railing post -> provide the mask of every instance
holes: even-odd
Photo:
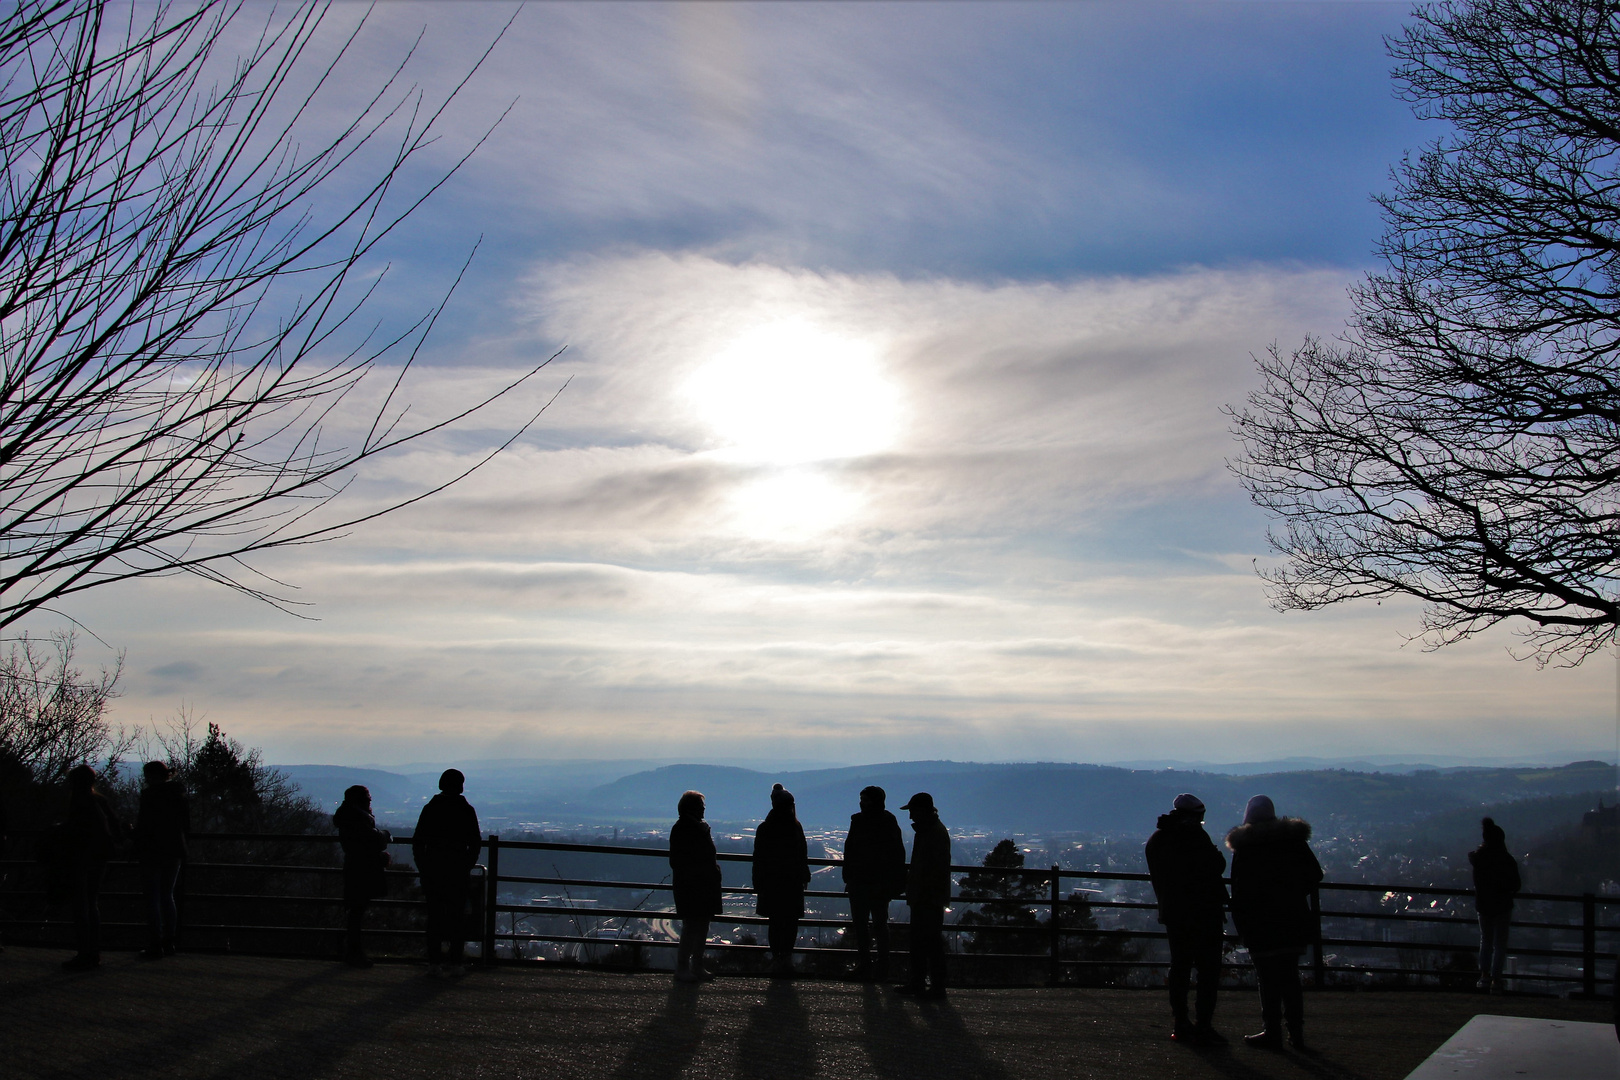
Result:
[[[483,949],[485,965],[492,965],[495,961],[495,951],[497,927],[497,906],[499,873],[499,835],[491,833],[487,838],[488,860],[488,868],[485,884],[485,918]]]
[[[1049,985],[1056,986],[1061,983],[1061,962],[1060,958],[1062,934],[1061,919],[1061,898],[1060,867],[1054,864],[1051,868],[1050,893],[1049,957]]]
[[[1325,985],[1326,969],[1322,943],[1321,910],[1320,889],[1314,886],[1310,893],[1310,908],[1312,912],[1315,930],[1312,942],[1313,968],[1313,981],[1315,989],[1321,989]]]
[[[1585,893],[1582,897],[1582,969],[1583,997],[1594,998],[1597,992],[1596,951],[1596,899],[1594,893]]]

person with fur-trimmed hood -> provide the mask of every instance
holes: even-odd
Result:
[[[1145,846],[1146,859],[1158,904],[1158,921],[1166,927],[1170,951],[1169,992],[1174,1021],[1171,1037],[1174,1041],[1216,1046],[1227,1041],[1211,1026],[1220,978],[1227,892],[1222,880],[1227,861],[1202,827],[1206,808],[1196,796],[1186,793],[1176,796],[1171,813],[1158,817],[1157,829]],[[1193,968],[1198,971],[1196,1025],[1189,1020],[1188,993]]]
[[[1324,874],[1308,844],[1312,827],[1300,818],[1277,817],[1271,798],[1258,794],[1248,801],[1243,822],[1228,834],[1226,842],[1231,852],[1231,904],[1234,922],[1253,960],[1259,985],[1264,1030],[1244,1038],[1251,1046],[1280,1047],[1284,1019],[1290,1046],[1303,1051],[1303,1000],[1297,964],[1306,947],[1319,937],[1319,922],[1310,905],[1310,897]]]

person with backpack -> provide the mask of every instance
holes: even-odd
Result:
[[[443,771],[438,783],[439,791],[422,809],[411,841],[413,853],[427,905],[426,933],[429,976],[464,974],[463,955],[465,946],[464,917],[471,886],[471,872],[483,844],[476,812],[464,796],[465,775],[454,768]]]
[[[855,975],[864,981],[886,980],[889,972],[889,937],[888,914],[891,901],[906,891],[906,853],[902,831],[894,815],[885,809],[886,793],[882,787],[868,786],[860,792],[860,811],[852,816],[843,854],[842,875],[850,909],[859,958]],[[876,966],[871,951],[876,942]]]

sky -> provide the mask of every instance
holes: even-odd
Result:
[[[1399,30],[1410,6],[1367,2],[390,5],[374,10],[310,127],[330,131],[421,36],[407,75],[440,96],[517,16],[451,109],[425,170],[443,169],[510,107],[482,148],[382,249],[375,317],[407,323],[442,296],[474,245],[478,251],[406,385],[416,415],[432,416],[567,346],[535,382],[447,436],[368,466],[344,498],[360,508],[453,474],[562,391],[516,445],[452,490],[325,545],[264,556],[254,566],[297,587],[301,618],[187,577],[95,589],[62,609],[82,625],[81,664],[125,663],[115,722],[164,726],[183,713],[217,723],[276,762],[391,763],[509,757],[856,763],[906,759],[1243,761],[1285,756],[1450,755],[1562,761],[1615,755],[1616,668],[1608,657],[1548,670],[1514,659],[1510,628],[1434,652],[1416,640],[1418,610],[1400,601],[1284,615],[1270,609],[1255,564],[1267,565],[1266,524],[1224,465],[1238,451],[1224,414],[1255,385],[1254,354],[1342,330],[1349,286],[1371,268],[1391,166],[1442,133],[1393,96],[1383,38]],[[357,7],[334,11],[328,43],[360,15]]]

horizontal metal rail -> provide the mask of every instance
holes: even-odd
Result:
[[[668,849],[651,846],[517,840],[489,836],[482,846],[490,865],[480,906],[486,959],[494,960],[495,943],[548,942],[564,945],[673,947],[675,941],[518,932],[517,925],[530,919],[585,919],[674,921],[676,912],[645,907],[499,903],[496,892],[509,885],[645,892],[645,902],[674,890],[666,875],[657,882],[574,876],[501,874],[498,865],[501,852],[561,852],[667,861]],[[1524,903],[1581,905],[1581,921],[1554,922],[1542,917],[1511,922],[1512,929],[1552,935],[1580,935],[1580,948],[1514,946],[1510,955],[1578,963],[1579,973],[1515,971],[1510,977],[1531,982],[1579,983],[1587,994],[1617,981],[1601,977],[1596,965],[1616,962],[1616,951],[1597,949],[1598,937],[1620,933],[1620,925],[1597,919],[1598,910],[1620,905],[1620,896],[1520,893]],[[1053,926],[1051,919],[1031,925],[948,923],[943,930],[952,935],[972,934],[978,942],[1006,934],[1039,935],[1048,940],[1047,952],[993,953],[965,950],[951,954],[969,960],[1048,961],[1053,972],[1069,968],[1162,969],[1167,963],[1135,956],[1089,959],[1061,955],[1071,940],[1161,941],[1169,936],[1155,924],[1149,928]],[[1147,883],[1146,873],[1060,868],[1004,868],[954,864],[952,875],[997,876],[1046,885],[1041,894],[1011,901],[1028,909],[1139,912],[1156,910],[1154,901],[1081,889],[1094,895],[1076,901],[1063,894],[1070,883]],[[252,861],[211,862],[195,857],[185,867],[193,884],[212,873],[247,873],[277,877],[309,875],[320,881],[344,873],[339,865],[255,861],[251,849],[300,844],[330,850],[340,842],[335,834],[207,834],[191,836],[198,856],[215,844],[239,844],[249,848],[232,854]],[[1319,985],[1328,977],[1386,975],[1447,980],[1468,977],[1469,971],[1329,963],[1322,949],[1409,950],[1415,953],[1467,953],[1472,946],[1435,940],[1383,940],[1377,936],[1323,936],[1313,943],[1311,963]],[[1406,923],[1431,932],[1439,926],[1471,931],[1476,920],[1447,910],[1320,910],[1315,913],[1335,926]],[[344,904],[340,896],[243,892],[239,890],[185,891],[185,902],[214,910],[271,902],[325,910]],[[1471,899],[1472,890],[1461,886],[1322,882],[1317,893],[1375,894],[1409,903],[1418,896]],[[187,920],[187,932],[285,935],[314,932],[325,938],[344,932],[342,926],[298,926]],[[850,920],[810,911],[799,925],[812,930],[849,930]],[[767,918],[739,913],[714,916],[716,926],[767,926]],[[371,901],[376,908],[412,912],[425,906],[421,899],[394,897]],[[0,894],[0,903],[46,897],[44,890],[8,890]],[[421,937],[420,928],[367,927],[365,934]],[[813,888],[804,894],[811,901],[842,901],[845,892]],[[392,881],[415,879],[416,870],[398,863],[384,873]],[[716,858],[725,863],[751,863],[749,852],[720,851]],[[758,895],[749,885],[724,885],[723,894],[741,898]],[[1004,901],[1000,898],[956,897],[953,908]],[[818,857],[807,861],[815,868],[842,868],[840,859]],[[0,859],[0,869],[38,866],[32,860]],[[39,919],[0,919],[6,927],[46,925]],[[762,952],[767,946],[731,943],[717,948]],[[107,891],[102,896],[125,902],[139,893]],[[139,929],[139,923],[106,922],[108,929]],[[393,837],[390,847],[410,847],[410,836]],[[511,922],[507,933],[499,933],[496,918]]]

